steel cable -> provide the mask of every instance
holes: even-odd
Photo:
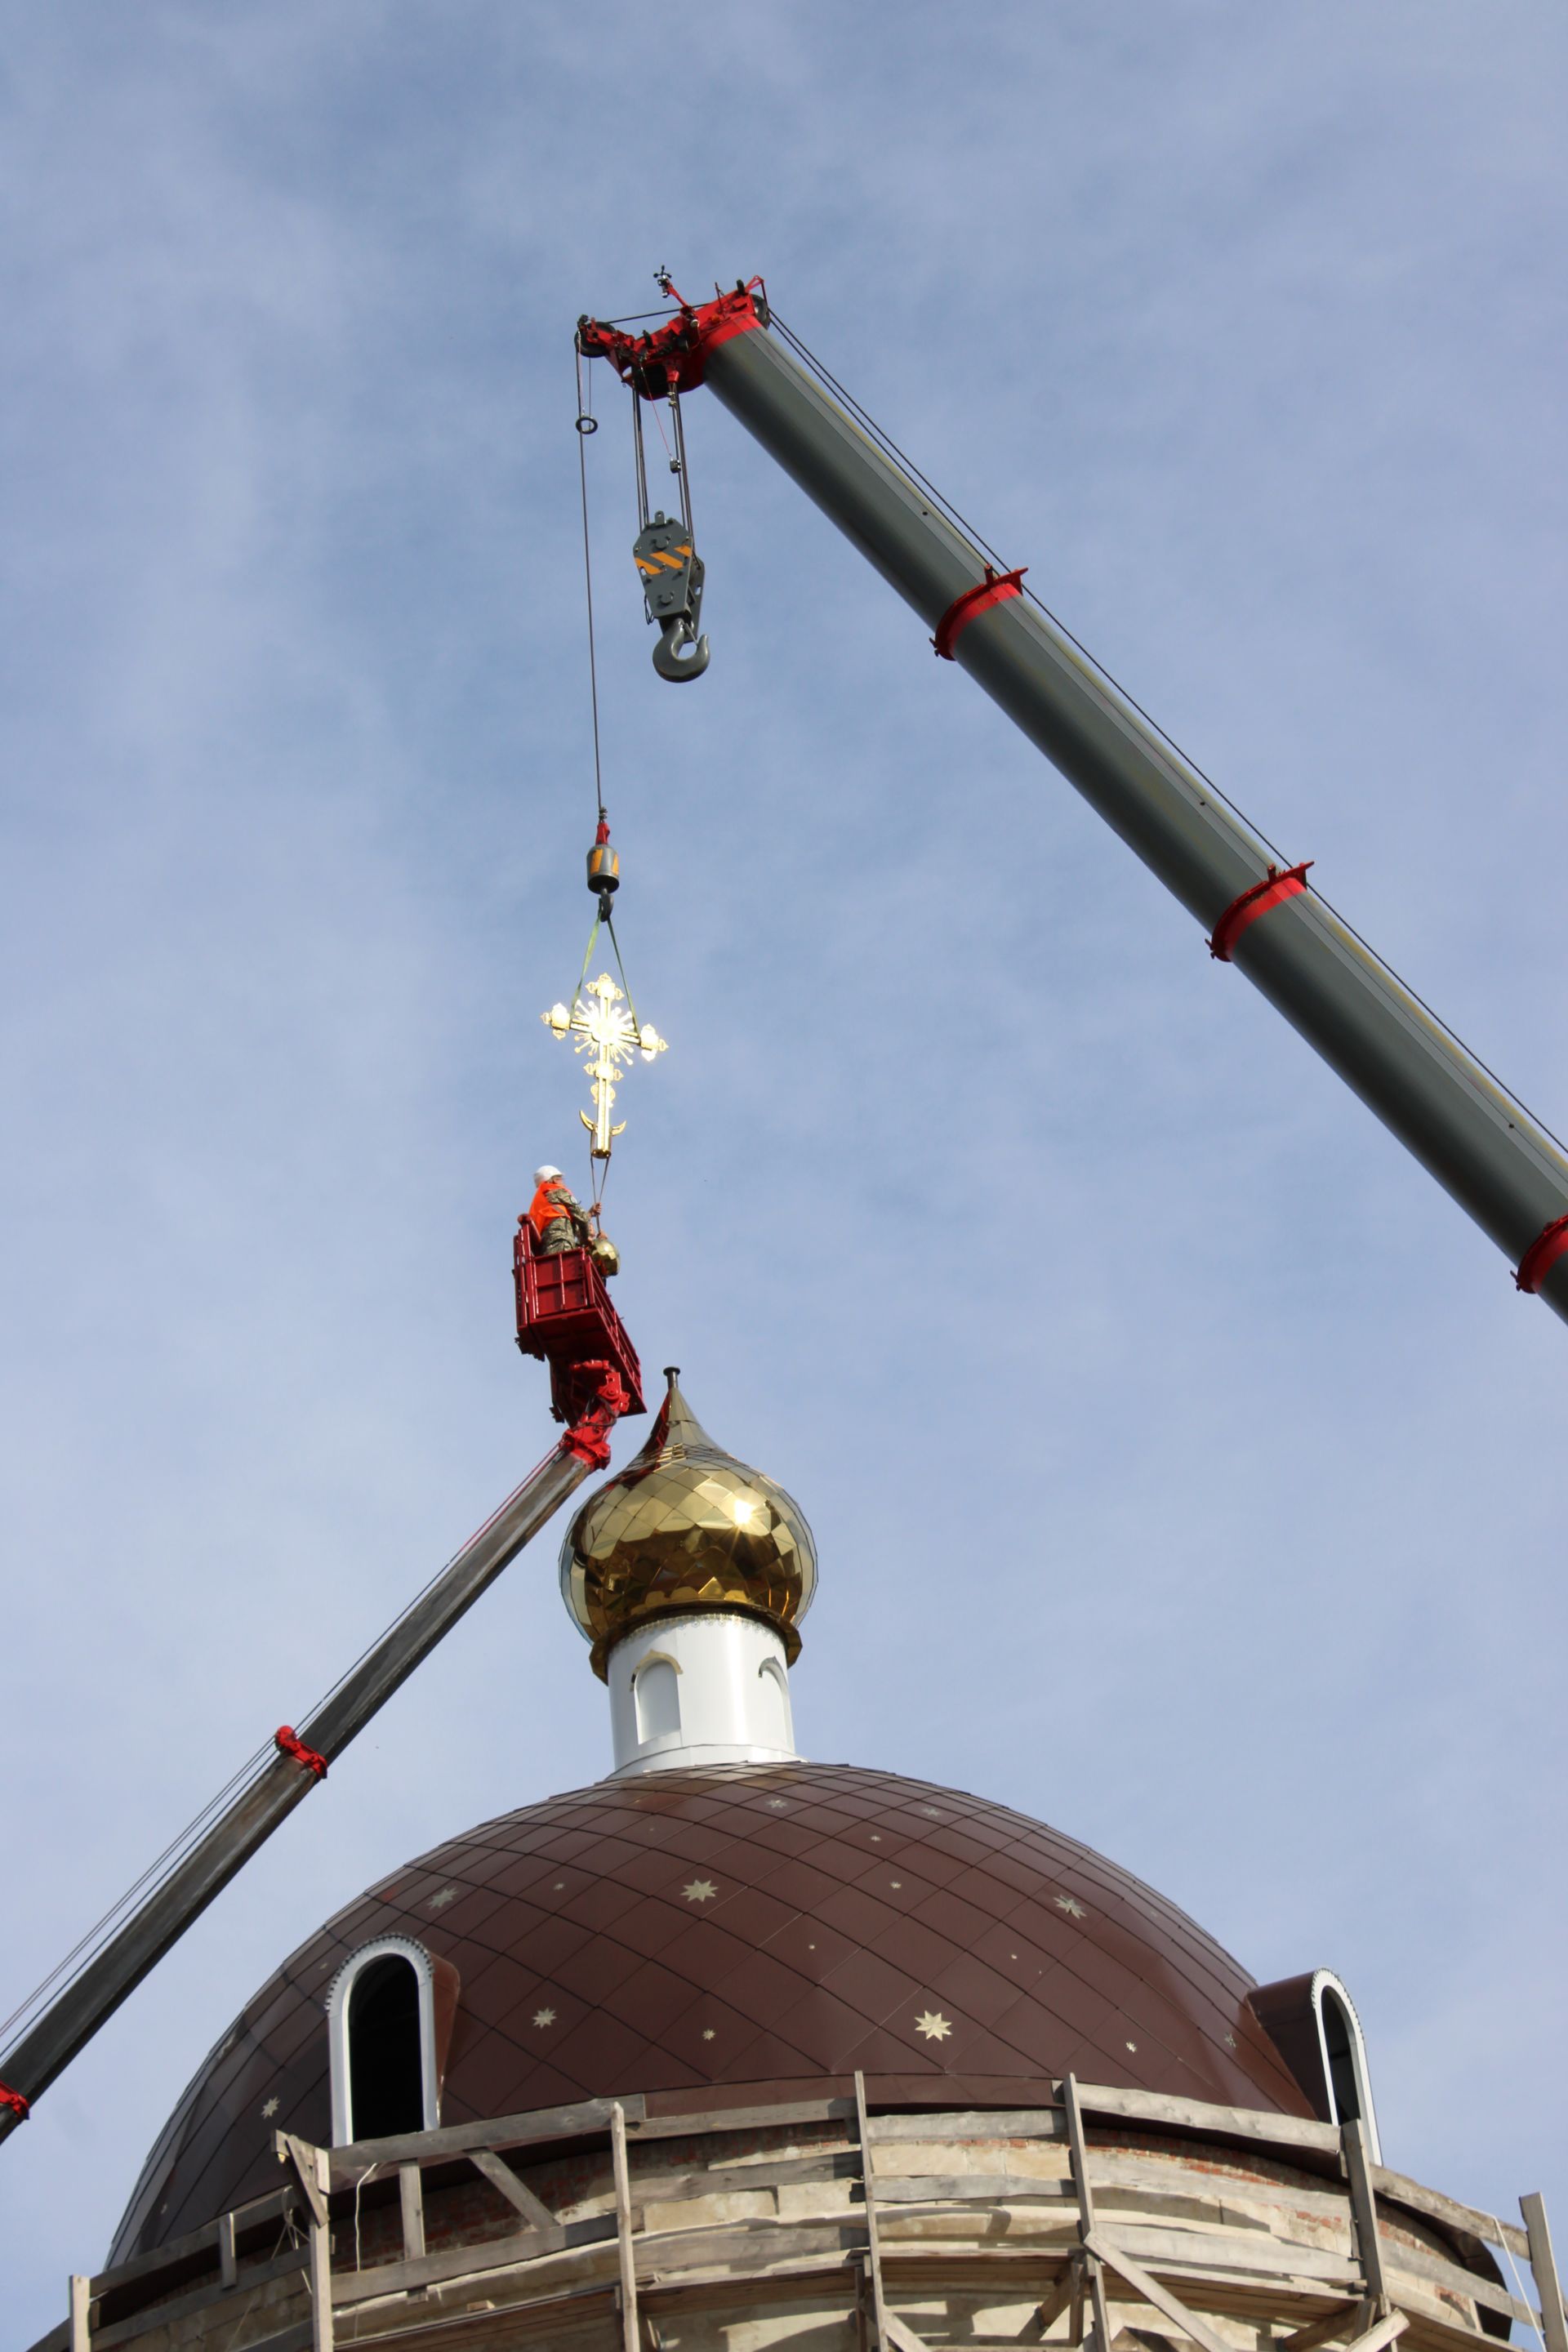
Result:
[[[883,453],[929,495],[948,521],[967,536],[998,570],[1006,570],[1005,560],[914,464],[870,415],[773,310],[769,321],[805,366],[845,408]],[[1086,660],[1097,676],[1142,718],[1152,732],[1284,866],[1291,863],[1288,856],[1119,681],[1034,590],[1025,586],[1023,593]],[[1375,964],[1492,1083],[1501,1095],[1566,1153],[1568,1145],[1356,929],[1318,886],[1312,893]]]

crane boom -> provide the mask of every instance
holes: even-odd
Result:
[[[320,1777],[596,1465],[607,1458],[603,1416],[586,1418],[510,1496],[311,1716],[298,1735],[279,1735],[279,1750],[0,2060],[0,2071],[15,2103],[0,2105],[0,2140],[9,2136],[37,2099],[315,1785]]]
[[[1237,965],[1510,1259],[1520,1288],[1538,1292],[1568,1321],[1568,1158],[1306,885],[1304,866],[1282,872],[1229,807],[1037,605],[1018,593],[1018,573],[997,574],[980,551],[773,334],[758,279],[704,306],[683,305],[669,322],[637,339],[586,319],[579,323],[579,349],[608,359],[637,394],[652,400],[704,383],[923,619],[939,649],[969,672],[1208,932],[1215,953]]]

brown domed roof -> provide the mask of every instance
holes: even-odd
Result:
[[[482,2120],[596,2095],[642,2093],[667,2113],[842,2087],[858,2068],[880,2105],[1004,2106],[1046,2102],[1061,2074],[1300,2116],[1308,2105],[1245,2000],[1253,1979],[1174,1906],[1073,1839],[984,1800],[862,1768],[793,1763],[675,1770],[600,1784],[499,1818],[413,1862],[339,1915],[266,1984],[198,2074],[150,2163],[113,2258],[161,2245],[276,2184],[275,2127],[330,2142],[331,2105],[324,1999],[346,1957],[375,1937],[412,1937],[461,1978],[441,2100],[444,2124]]]

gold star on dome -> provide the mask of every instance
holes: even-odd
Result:
[[[535,2028],[543,2029],[553,2023],[557,2014],[553,2008],[545,2006],[533,2012],[532,2022]]]
[[[716,1893],[714,1883],[707,1879],[695,1879],[683,1888],[683,1896],[687,1901],[700,1905],[713,1898]]]
[[[447,1886],[432,1896],[429,1901],[428,1907],[434,1910],[442,1909],[457,1899],[458,1889],[455,1886]]]
[[[711,2042],[715,2037],[715,2029],[708,2028],[703,2030],[701,2038],[706,2042]]]
[[[928,2011],[914,2020],[916,2031],[930,2041],[941,2042],[949,2037],[952,2031],[952,2023],[940,2013]]]
[[[277,2096],[271,2096],[263,2104],[261,2113],[263,2119],[269,2119],[279,2112],[280,2102]]]
[[[1076,1919],[1086,1916],[1084,1906],[1072,1896],[1066,1895],[1060,1895],[1054,1898],[1056,1906],[1068,1916]]]

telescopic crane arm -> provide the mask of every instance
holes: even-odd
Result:
[[[1228,806],[1020,589],[1021,573],[1000,572],[772,333],[761,280],[754,279],[635,339],[586,318],[578,323],[579,350],[608,360],[639,396],[654,400],[705,383],[919,614],[939,652],[966,669],[1205,928],[1215,955],[1237,966],[1508,1255],[1521,1289],[1538,1293],[1568,1321],[1568,1160],[1516,1101],[1493,1081],[1330,910],[1297,866],[1281,870]]]
[[[588,1475],[609,1459],[604,1433],[630,1400],[606,1381],[607,1391],[457,1555],[299,1730],[279,1731],[274,1753],[0,2060],[0,2141],[10,2135],[41,2095],[309,1792],[336,1759]]]

